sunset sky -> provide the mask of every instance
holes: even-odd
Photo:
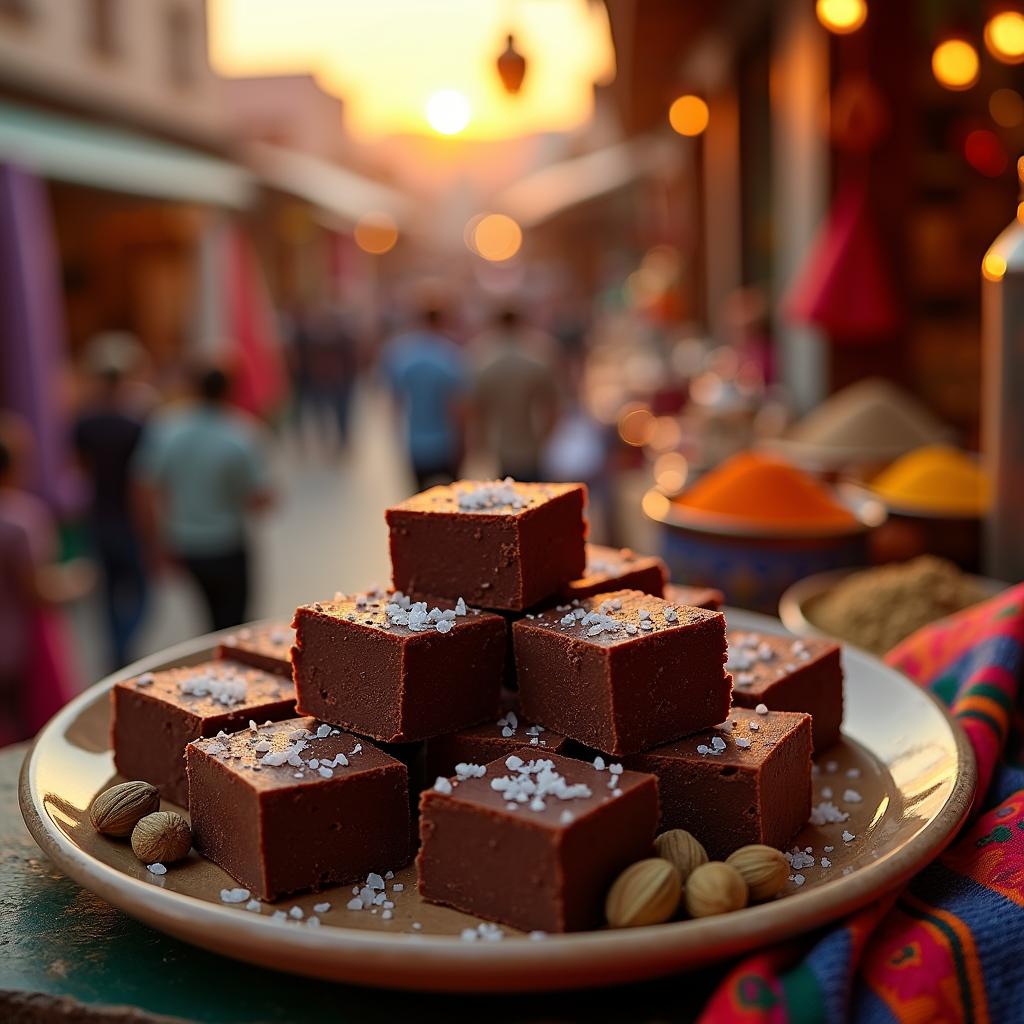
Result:
[[[587,0],[287,0],[210,0],[210,50],[214,67],[226,76],[313,71],[323,86],[345,100],[348,129],[358,136],[371,137],[397,133],[433,133],[426,111],[429,100],[444,90],[462,94],[469,104],[469,119],[460,135],[471,139],[504,138],[541,131],[569,130],[583,123],[592,111],[592,84],[614,76],[614,58],[604,6]],[[517,49],[528,59],[526,81],[518,96],[508,96],[501,87],[494,63],[509,31],[515,33]]]

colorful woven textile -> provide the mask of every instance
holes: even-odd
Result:
[[[890,653],[886,660],[947,703],[973,743],[979,771],[978,795],[972,815],[954,844],[901,891],[871,905],[837,928],[748,957],[730,972],[699,1018],[704,1022],[866,1022],[999,1022],[1024,1020],[1024,789],[1021,735],[1024,671],[1024,583],[987,602],[919,631]]]

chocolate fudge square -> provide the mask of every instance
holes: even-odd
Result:
[[[733,703],[750,709],[763,702],[770,710],[806,712],[812,716],[812,734],[814,751],[820,751],[839,741],[843,712],[843,677],[839,645],[823,639],[799,639],[775,634],[746,631],[730,631],[728,668],[734,675]]]
[[[240,662],[291,679],[292,673],[290,653],[295,633],[287,623],[261,623],[256,625],[243,627],[227,636],[217,647],[214,657]]]
[[[583,744],[617,756],[640,751],[723,721],[729,712],[731,679],[725,671],[726,645],[725,621],[721,613],[675,604],[635,591],[625,590],[592,597],[516,621],[513,630],[518,684],[523,715]]]
[[[506,756],[525,746],[533,747],[535,756],[563,752],[569,742],[567,738],[523,718],[517,696],[513,694],[506,694],[502,702],[502,713],[497,719],[428,740],[425,746],[424,780],[428,786],[439,776],[447,777],[455,774],[456,768],[460,763],[485,764],[502,756]]]
[[[278,675],[224,661],[212,661],[193,666],[145,673],[114,685],[111,691],[112,711],[111,739],[117,771],[128,780],[142,780],[157,786],[163,798],[187,807],[188,795],[184,756],[186,744],[195,739],[244,726],[251,720],[277,720],[295,715],[295,695],[292,683]]]
[[[674,604],[700,607],[715,611],[720,610],[724,602],[724,596],[722,591],[708,587],[695,587],[670,583],[665,585],[664,598]]]
[[[657,783],[652,775],[622,770],[620,764],[588,763],[527,747],[482,766],[466,765],[463,773],[450,780],[441,779],[420,797],[420,849],[417,861],[420,894],[424,899],[528,931],[563,932],[589,928],[600,924],[606,892],[617,875],[630,864],[650,854],[659,813]]]
[[[661,830],[685,828],[699,839],[712,859],[723,859],[743,845],[758,843],[784,849],[809,818],[811,807],[811,718],[806,714],[734,708],[722,727],[701,732],[625,759],[626,766],[637,771],[651,772],[658,777],[662,811]]]
[[[632,589],[661,597],[668,577],[667,567],[661,559],[653,556],[638,555],[628,548],[618,549],[589,543],[585,546],[586,556],[586,566],[582,577],[572,581],[562,588],[561,594],[564,599],[582,598],[622,589]]]
[[[566,582],[580,577],[585,567],[584,537],[586,528],[583,516],[586,493],[582,484],[524,483],[507,480],[503,482],[462,481],[429,489],[386,511],[394,587],[402,591],[463,596],[468,603],[491,609],[522,611],[557,593]]]
[[[296,641],[292,654],[298,711],[387,743],[408,743],[455,731],[496,716],[506,651],[506,625],[502,616],[466,607],[465,601],[430,598],[415,601],[400,592],[372,592],[299,607],[295,614]]]
[[[260,727],[193,741],[186,750],[194,847],[261,899],[269,901],[288,894],[364,879],[371,870],[380,873],[402,867],[411,857],[407,767],[368,741],[309,718],[295,718]]]

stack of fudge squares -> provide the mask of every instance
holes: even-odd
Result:
[[[842,674],[835,644],[758,634],[727,635],[718,591],[672,586],[661,560],[586,543],[585,488],[578,484],[530,484],[505,480],[436,486],[387,510],[393,587],[300,605],[291,624],[246,627],[222,642],[211,661],[141,675],[114,686],[113,744],[119,773],[155,783],[166,798],[189,807],[196,848],[264,901],[350,882],[415,859],[421,898],[528,931],[558,932],[597,926],[609,884],[628,865],[649,855],[658,829],[686,828],[718,859],[751,842],[784,848],[807,822],[811,807],[811,753],[836,741],[842,714]]]

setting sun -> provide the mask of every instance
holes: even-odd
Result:
[[[538,132],[573,131],[593,114],[595,83],[608,83],[615,75],[615,60],[607,14],[603,6],[586,0],[517,0],[515,6],[494,0],[393,0],[375,5],[347,0],[210,0],[208,7],[211,63],[219,73],[231,76],[307,73],[315,75],[322,88],[343,99],[346,127],[355,137],[368,138],[396,134],[456,134],[465,139],[506,139]],[[438,126],[423,104],[441,92],[450,90],[471,99],[472,109],[464,127],[448,130]],[[529,62],[522,88],[514,97],[504,89],[495,64],[510,31],[515,34],[516,46]],[[452,113],[445,111],[441,123],[457,122]]]
[[[455,135],[463,131],[470,121],[471,111],[470,103],[466,96],[456,90],[444,89],[433,93],[428,99],[425,109],[427,120],[432,128],[437,132],[444,135]]]

